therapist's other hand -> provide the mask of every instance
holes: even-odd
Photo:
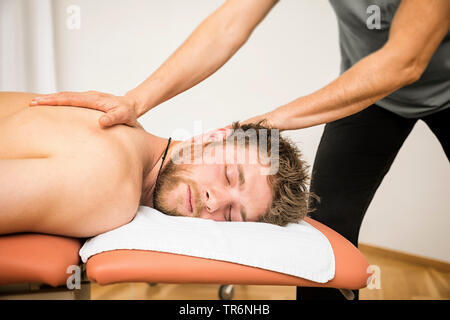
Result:
[[[244,121],[240,121],[240,124],[256,124],[258,123],[266,127],[271,128],[275,128],[275,124],[273,122],[273,117],[272,113],[268,113],[256,116],[255,116]]]
[[[105,112],[106,113],[99,118],[99,125],[104,128],[119,124],[123,124],[135,127],[139,126],[137,122],[137,109],[138,105],[137,100],[129,96],[117,96],[110,94],[94,91],[87,91],[85,92],[61,92],[53,94],[42,95],[34,98],[30,103],[30,106],[46,105],[55,106],[73,106],[94,109]]]

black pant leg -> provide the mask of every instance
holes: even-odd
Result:
[[[450,108],[446,109],[422,118],[421,120],[423,120],[435,135],[438,139],[448,159],[450,160]]]
[[[357,246],[360,227],[365,213],[379,185],[388,171],[400,148],[414,126],[417,120],[404,118],[375,105],[373,105],[351,116],[326,124],[316,155],[312,171],[310,191],[321,197],[321,202],[311,201],[312,207],[317,209],[310,214],[311,218],[323,223],[342,235]],[[302,300],[313,299],[345,299],[337,289],[297,287],[297,298]],[[356,299],[359,291],[354,291]]]

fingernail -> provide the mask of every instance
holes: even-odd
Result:
[[[35,101],[31,101],[30,105],[37,105],[37,102]]]
[[[102,119],[101,117],[101,121],[100,119],[102,125],[105,126],[107,126],[109,123],[108,119],[104,117]]]

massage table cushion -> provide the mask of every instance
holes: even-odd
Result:
[[[14,234],[8,235],[0,236],[0,285],[8,284],[29,283],[42,283],[50,285],[54,287],[66,284],[66,280],[71,275],[67,272],[67,268],[72,265],[76,266],[80,264],[80,258],[78,253],[82,245],[82,240],[52,235],[36,234]]]
[[[229,262],[161,252],[137,250],[118,250],[103,252],[92,257],[87,261],[86,268],[88,278],[102,285],[123,282],[195,283],[274,285],[281,285],[340,288],[345,289],[359,289],[365,287],[369,276],[367,272],[368,262],[358,249],[342,236],[326,226],[310,218],[304,219],[328,238],[333,249],[335,260],[335,277],[327,283],[319,283],[293,276],[276,272]],[[82,240],[58,236],[38,234],[14,234],[0,237],[0,284],[27,283],[43,283],[53,286],[64,285],[70,275],[67,271],[68,266],[81,264],[78,253],[82,245]]]

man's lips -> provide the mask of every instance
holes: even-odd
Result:
[[[192,201],[192,197],[191,190],[189,185],[187,185],[186,198],[186,207],[188,211],[192,213],[193,211]]]

